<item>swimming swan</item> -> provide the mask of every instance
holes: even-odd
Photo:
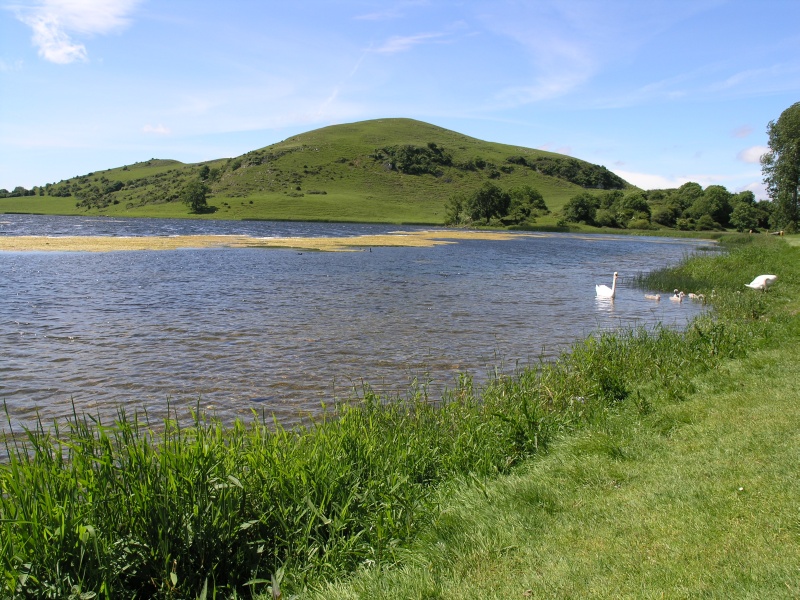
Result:
[[[673,301],[678,302],[682,302],[684,297],[685,297],[685,293],[676,289],[675,288],[673,296],[670,296],[670,300]]]
[[[596,285],[596,293],[597,297],[608,298],[615,298],[616,285],[618,274],[617,272],[614,272],[613,277],[612,287],[610,288],[605,285]]]

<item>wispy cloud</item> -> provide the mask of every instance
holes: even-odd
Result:
[[[23,66],[23,62],[20,60],[10,62],[0,59],[0,73],[5,72],[20,71]]]
[[[573,150],[571,146],[560,146],[548,142],[538,146],[538,149],[550,152],[572,156]]]
[[[393,54],[407,51],[419,45],[429,43],[436,40],[442,40],[446,35],[442,33],[422,33],[409,36],[392,36],[381,46],[372,51],[376,53],[389,54]]]
[[[411,1],[401,2],[396,5],[385,7],[378,11],[362,14],[355,17],[356,20],[371,21],[380,21],[395,20],[406,16],[408,9],[428,5],[428,0],[409,0]]]
[[[777,64],[761,69],[751,69],[737,72],[728,76],[723,80],[712,83],[709,87],[709,91],[726,91],[732,89],[739,89],[745,87],[761,87],[767,81],[772,81],[786,74],[787,65]]]
[[[46,60],[58,64],[65,64],[88,60],[88,53],[83,43],[73,40],[73,36],[89,36],[106,34],[123,28],[128,25],[130,15],[141,0],[43,0],[24,6],[16,5],[13,9],[18,19],[30,27],[33,33],[32,40],[40,56]]]
[[[737,159],[743,162],[751,164],[760,164],[761,156],[770,151],[769,147],[757,145],[758,146],[753,146],[741,151],[737,155]]]
[[[753,127],[748,125],[744,125],[735,129],[732,134],[734,138],[744,138],[749,136],[753,131]]]
[[[168,135],[172,132],[170,129],[161,124],[155,126],[148,124],[143,127],[143,133],[162,135]]]

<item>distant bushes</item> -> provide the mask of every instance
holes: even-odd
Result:
[[[432,142],[424,146],[408,145],[390,146],[377,150],[372,156],[375,161],[387,161],[392,169],[405,174],[420,175],[426,174],[441,175],[441,167],[453,165],[452,155],[442,147]]]
[[[676,189],[625,192],[617,190],[596,194],[585,192],[575,195],[566,203],[561,212],[561,217],[564,222],[584,223],[588,225],[614,228],[651,229],[665,227],[683,230],[720,230],[731,228],[741,231],[768,229],[772,223],[772,203],[766,201],[756,202],[754,194],[749,191],[732,194],[722,186],[716,185],[709,186],[704,190],[698,183],[690,182]]]
[[[21,186],[17,186],[10,192],[6,189],[0,189],[0,198],[8,198],[21,197],[32,196],[36,195],[36,187],[29,190]]]
[[[623,189],[627,186],[624,180],[610,171],[606,167],[567,157],[558,157],[540,156],[534,157],[512,156],[506,159],[508,163],[525,166],[545,175],[564,179],[585,188],[605,189],[606,190]]]

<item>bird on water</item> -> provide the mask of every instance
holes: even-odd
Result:
[[[679,289],[675,289],[673,294],[670,298],[671,301],[680,302],[682,302],[684,297],[685,297],[685,293],[682,291],[677,290]]]
[[[614,271],[613,276],[612,286],[610,289],[607,285],[601,284],[596,286],[596,293],[597,297],[606,298],[614,298],[615,296],[618,273]]]

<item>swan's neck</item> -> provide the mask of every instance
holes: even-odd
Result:
[[[611,290],[613,296],[614,295],[616,286],[617,278],[616,274],[613,278],[612,286]]]

